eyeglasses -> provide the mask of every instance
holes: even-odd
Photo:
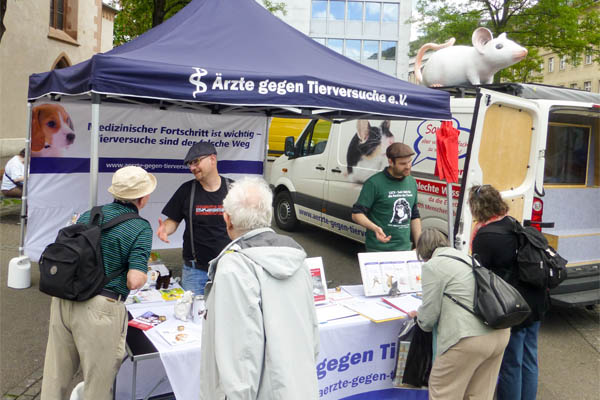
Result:
[[[210,155],[207,155],[200,157],[186,163],[187,166],[193,166],[197,165],[204,159],[208,157],[210,157]]]
[[[491,185],[486,184],[484,185],[480,185],[475,191],[475,195],[479,195],[481,190],[482,190],[482,188],[490,186]]]

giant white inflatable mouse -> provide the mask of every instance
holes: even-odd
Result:
[[[480,27],[473,32],[472,39],[473,47],[467,46],[453,46],[456,39],[452,38],[443,44],[427,43],[420,48],[416,57],[414,70],[417,83],[423,82],[424,86],[432,87],[487,84],[493,83],[493,77],[496,72],[520,61],[527,55],[528,51],[513,41],[507,38],[505,32],[494,39],[491,31],[486,28]],[[437,50],[428,58],[421,75],[421,68],[423,56],[427,50]]]

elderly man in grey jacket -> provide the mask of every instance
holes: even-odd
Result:
[[[209,266],[209,282],[205,288],[206,308],[201,351],[201,400],[252,400],[256,399],[307,400],[319,398],[315,365],[318,352],[318,326],[312,293],[312,282],[308,267],[304,263],[306,252],[291,238],[277,234],[270,228],[272,215],[272,194],[265,181],[259,178],[245,178],[233,183],[223,203],[227,231],[232,241]]]

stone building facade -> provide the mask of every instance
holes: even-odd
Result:
[[[117,10],[105,4],[100,0],[8,0],[7,9],[4,21],[6,31],[0,44],[0,158],[4,159],[16,153],[23,147],[27,132],[27,96],[29,75],[76,64],[89,58],[94,54],[112,49],[114,20]]]

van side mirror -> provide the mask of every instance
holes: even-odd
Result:
[[[295,147],[294,138],[293,136],[289,136],[285,138],[284,153],[288,158],[294,158],[295,156]]]

